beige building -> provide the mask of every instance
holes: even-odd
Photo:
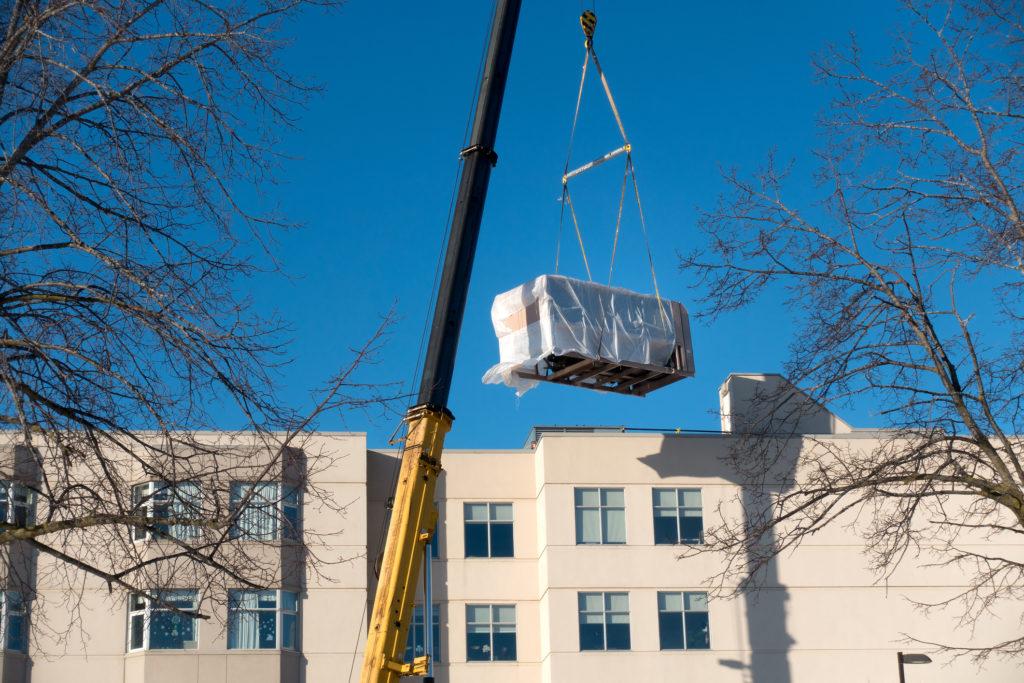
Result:
[[[610,428],[537,428],[522,450],[447,450],[438,491],[439,523],[431,565],[436,666],[437,681],[540,682],[672,680],[750,683],[821,681],[892,682],[898,680],[896,652],[928,650],[906,642],[904,633],[928,640],[986,643],[1019,635],[1022,605],[1002,605],[973,632],[953,631],[949,615],[928,617],[909,604],[949,598],[965,580],[949,569],[927,569],[912,557],[883,584],[867,568],[861,538],[844,526],[829,527],[772,567],[763,592],[734,599],[709,599],[705,582],[721,560],[708,554],[679,560],[683,546],[701,543],[704,530],[722,514],[740,514],[734,502],[741,490],[720,460],[734,440],[752,391],[777,377],[735,374],[722,386],[723,434],[634,433]],[[397,460],[396,452],[367,449],[364,434],[322,433],[308,447],[335,452],[331,467],[315,473],[309,483],[346,507],[343,519],[314,505],[314,496],[277,499],[298,502],[296,513],[314,540],[312,553],[328,562],[319,566],[283,556],[279,590],[258,592],[223,586],[182,586],[174,596],[185,609],[198,600],[216,618],[196,624],[90,580],[75,584],[76,599],[67,600],[67,584],[54,580],[38,586],[41,615],[13,596],[2,603],[3,681],[100,683],[358,681],[374,577]],[[907,666],[906,681],[1021,681],[1024,670],[1017,662],[991,661],[983,668],[933,652],[934,664]],[[813,433],[803,448],[834,444],[855,448],[878,442],[878,433],[856,430],[823,410],[804,415],[796,431]],[[422,608],[410,635],[409,653],[420,653],[427,639]],[[244,520],[251,535],[282,533],[257,514]],[[1024,543],[989,550],[1020,556]]]

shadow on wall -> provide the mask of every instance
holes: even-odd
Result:
[[[639,459],[661,477],[723,477],[740,487],[745,528],[766,530],[748,548],[747,556],[749,589],[741,593],[745,605],[747,638],[750,650],[749,661],[718,659],[720,667],[747,672],[743,679],[752,683],[793,683],[788,653],[795,642],[787,628],[789,590],[780,582],[777,562],[772,551],[777,540],[767,521],[770,517],[771,493],[790,491],[799,455],[802,434],[849,432],[849,426],[796,390],[780,375],[747,375],[733,374],[723,384],[721,395],[723,432],[733,433],[728,449],[714,457],[694,458],[671,445],[675,437],[667,436],[661,451]],[[715,439],[707,442],[716,446],[721,442]]]

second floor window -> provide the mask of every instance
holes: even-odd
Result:
[[[579,634],[581,651],[594,650],[630,650],[629,606],[628,592],[605,592],[586,593],[580,592],[578,596],[579,608]]]
[[[157,603],[142,595],[135,594],[129,597],[129,650],[180,650],[197,649],[197,619],[180,612],[195,612],[198,607],[198,592],[194,590],[169,590],[160,592],[156,595],[163,604]],[[167,605],[173,606],[177,611],[168,608]]]
[[[626,542],[624,489],[586,488],[576,488],[575,494],[576,538],[577,544],[622,544]]]
[[[4,650],[18,652],[26,652],[28,643],[27,630],[27,607],[21,594],[16,592],[4,591],[0,593],[0,638]]]
[[[171,520],[180,520],[197,517],[201,514],[200,503],[200,484],[192,482],[170,484],[162,482],[146,482],[132,487],[133,506],[137,514],[155,520],[149,527],[139,526],[135,527],[133,536],[135,540],[153,538],[170,537],[182,540],[197,539],[200,535],[200,527],[192,524],[170,523]],[[159,520],[168,520],[167,524]]]
[[[20,527],[27,526],[32,523],[34,515],[34,493],[23,485],[8,481],[0,481],[0,521]]]
[[[514,605],[466,605],[467,661],[517,661],[516,645],[516,617]]]
[[[464,503],[465,523],[465,557],[514,557],[513,536],[513,503]]]
[[[653,493],[654,531],[655,544],[683,544],[694,545],[703,543],[703,523],[701,489],[666,489],[654,488]]]
[[[231,531],[232,537],[253,540],[261,540],[298,539],[301,531],[300,506],[300,491],[297,485],[275,482],[233,482],[231,486],[230,499],[231,512],[235,515],[235,523]]]
[[[241,590],[228,590],[228,649],[275,649],[298,650],[298,597],[296,593],[276,590],[255,591]]]

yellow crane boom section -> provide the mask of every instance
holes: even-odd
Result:
[[[401,676],[422,675],[427,672],[429,655],[408,663],[402,659],[410,626],[419,573],[422,567],[425,545],[433,536],[437,518],[434,496],[437,478],[441,470],[441,455],[445,437],[452,424],[452,417],[448,412],[421,405],[411,408],[405,419],[408,429],[373,609],[361,677],[362,683],[397,683]]]

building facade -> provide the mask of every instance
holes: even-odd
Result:
[[[707,553],[679,559],[721,515],[742,514],[742,489],[723,463],[755,390],[772,377],[734,375],[722,386],[723,434],[634,433],[610,428],[537,428],[522,450],[447,450],[438,490],[439,527],[432,546],[432,608],[416,610],[407,653],[422,654],[429,630],[434,642],[436,680],[557,683],[643,679],[757,683],[817,681],[897,681],[897,651],[929,651],[906,641],[906,634],[934,642],[991,643],[1018,635],[1023,605],[1001,605],[972,632],[953,631],[950,616],[927,616],[910,603],[945,600],[965,582],[953,569],[925,567],[926,559],[909,558],[884,583],[868,568],[861,538],[848,526],[832,525],[771,566],[761,592],[728,599],[709,594],[706,580],[720,569],[721,559]],[[325,511],[312,496],[293,498],[269,490],[266,497],[280,502],[281,519],[297,515],[311,540],[309,552],[323,562],[285,557],[288,540],[259,509],[241,520],[237,543],[281,533],[281,576],[273,591],[250,591],[241,586],[182,586],[166,596],[184,609],[200,604],[214,618],[192,621],[92,579],[72,581],[74,596],[68,596],[68,573],[39,570],[38,600],[25,601],[8,591],[0,605],[4,681],[103,683],[358,681],[365,633],[399,453],[367,448],[364,434],[322,433],[306,446],[338,454],[308,481],[344,508],[344,515]],[[1024,679],[1024,668],[1014,661],[989,661],[982,670],[969,661],[932,653],[933,664],[907,668],[906,680],[1011,682]],[[856,430],[824,410],[803,411],[798,450],[832,445],[857,449],[878,443],[878,433]],[[989,551],[1021,555],[1024,544],[1015,543]],[[9,491],[12,515],[19,492]]]

